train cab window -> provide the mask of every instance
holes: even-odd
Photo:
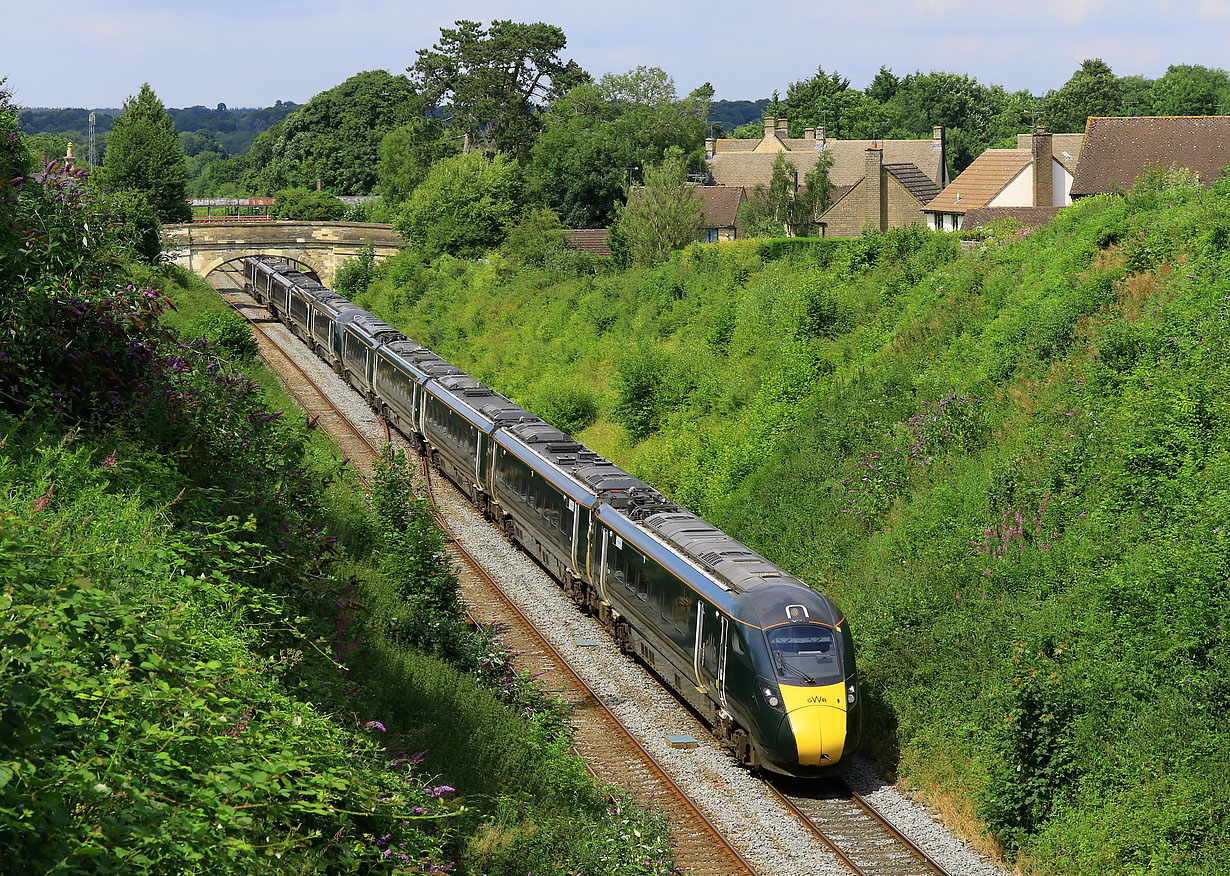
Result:
[[[843,678],[834,632],[830,627],[813,624],[798,624],[777,627],[767,631],[768,646],[779,678],[783,683],[828,684]]]
[[[741,656],[745,654],[745,650],[738,630],[738,623],[732,623],[729,638],[729,646],[734,653]]]

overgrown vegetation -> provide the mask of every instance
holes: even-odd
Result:
[[[6,873],[422,873],[666,873],[670,867],[664,821],[625,801],[613,805],[569,750],[568,711],[515,669],[496,633],[470,631],[458,617],[455,581],[402,458],[388,457],[369,507],[346,461],[262,379],[250,335],[209,288],[185,272],[152,270],[109,225],[105,209],[85,196],[83,173],[49,167],[46,184],[34,178],[6,94],[0,92],[0,281],[8,291],[0,312],[0,586],[0,870]]]
[[[1230,332],[1230,181],[1202,190],[1184,173],[1154,171],[1126,195],[1083,200],[1038,232],[1001,225],[965,254],[956,237],[907,228],[846,241],[741,242],[692,246],[659,267],[567,279],[493,256],[480,263],[402,256],[385,264],[361,303],[531,409],[562,386],[585,387],[598,412],[573,421],[578,437],[835,597],[852,618],[869,712],[869,752],[976,835],[981,831],[1035,872],[1215,874],[1230,860],[1230,736],[1222,718],[1229,706],[1230,444]]]

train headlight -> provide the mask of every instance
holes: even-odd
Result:
[[[855,704],[857,695],[856,694],[856,686],[852,683],[847,686],[847,705],[852,706]]]
[[[757,686],[760,694],[766,703],[771,707],[779,711],[783,710],[783,707],[780,693],[776,685],[766,679],[757,678]]]

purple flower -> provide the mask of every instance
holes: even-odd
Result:
[[[364,726],[365,729],[377,729],[382,732],[387,732],[385,726],[379,721],[372,720],[365,723]]]

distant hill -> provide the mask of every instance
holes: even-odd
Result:
[[[711,105],[709,116],[710,125],[720,124],[725,136],[729,137],[738,126],[761,118],[770,101],[766,98],[754,101],[744,100],[726,100],[714,101]]]
[[[194,146],[204,140],[213,147],[212,151],[224,150],[226,155],[245,155],[256,137],[299,106],[293,102],[277,101],[274,106],[262,108],[229,108],[223,103],[212,109],[201,106],[168,109],[189,154],[194,154]],[[88,118],[91,110],[82,108],[28,108],[21,111],[20,126],[25,133],[32,135],[51,135],[83,147],[88,141]],[[113,118],[120,113],[120,108],[98,108],[93,110],[96,116],[96,138],[101,162],[107,132],[111,130]],[[187,133],[196,137],[184,137]]]

